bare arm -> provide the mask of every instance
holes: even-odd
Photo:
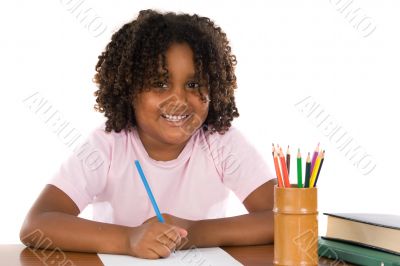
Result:
[[[125,254],[148,258],[154,258],[165,257],[169,255],[171,250],[180,242],[179,234],[185,234],[178,230],[171,229],[171,225],[157,223],[152,225],[145,225],[138,227],[129,227],[92,221],[77,217],[79,210],[73,201],[62,191],[56,187],[51,185],[47,185],[28,213],[20,232],[20,238],[23,243],[28,246],[53,249],[58,248],[62,250],[86,252]],[[164,238],[169,237],[176,240],[176,243],[172,242],[167,244],[169,248],[162,244],[158,240],[165,232],[169,235]]]
[[[245,199],[244,204],[249,213],[244,215],[219,219],[204,220],[194,222],[189,231],[189,240],[188,244],[200,247],[203,246],[224,246],[247,245],[252,245],[273,243],[274,232],[273,215],[273,187],[276,183],[275,178],[259,187],[254,191]]]
[[[65,250],[92,252],[117,253],[122,254],[126,252],[127,238],[126,236],[128,228],[121,226],[96,222],[77,217],[79,210],[73,201],[62,191],[56,187],[51,185],[47,185],[29,212],[20,231],[20,239],[25,245],[46,248],[59,248]]]
[[[273,205],[273,188],[276,183],[276,178],[262,185],[250,194],[243,202],[249,214],[232,217],[194,221],[184,219],[167,214],[163,215],[167,223],[179,226],[188,230],[188,237],[179,248],[184,249],[194,247],[229,246],[266,244],[273,243],[274,234]],[[152,223],[157,222],[157,218],[153,217],[144,223]]]

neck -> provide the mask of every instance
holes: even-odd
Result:
[[[141,141],[146,151],[151,158],[158,161],[168,161],[176,159],[180,154],[189,140],[185,141],[184,143],[178,144],[173,144],[163,143],[155,140],[149,136],[145,134],[138,129],[137,131]]]

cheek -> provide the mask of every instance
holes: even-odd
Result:
[[[209,102],[203,102],[201,99],[197,98],[195,103],[193,103],[193,105],[195,108],[197,115],[202,116],[200,117],[204,120],[207,117],[209,109]]]
[[[139,98],[136,102],[134,110],[135,112],[135,116],[140,119],[141,118],[147,118],[155,115],[159,115],[160,106],[160,102],[159,100],[154,98],[155,97],[148,97],[142,96],[144,97]]]
[[[208,114],[209,108],[209,102],[205,103],[204,102],[202,106],[205,116],[209,115]]]

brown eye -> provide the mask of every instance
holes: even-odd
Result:
[[[161,89],[165,89],[169,87],[168,86],[165,82],[159,81],[153,83],[153,88]]]
[[[196,82],[190,82],[186,85],[191,89],[198,89],[200,86],[200,84]]]

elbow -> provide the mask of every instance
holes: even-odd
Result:
[[[20,240],[24,245],[29,246],[30,246],[30,241],[28,239],[30,238],[28,233],[30,230],[29,224],[27,220],[26,218],[22,225],[20,229],[19,236]]]
[[[29,217],[29,214],[24,221],[20,229],[19,236],[20,240],[25,246],[30,247],[37,247],[39,244],[41,239],[43,239],[43,233],[38,226],[35,225],[35,221],[34,217]]]

